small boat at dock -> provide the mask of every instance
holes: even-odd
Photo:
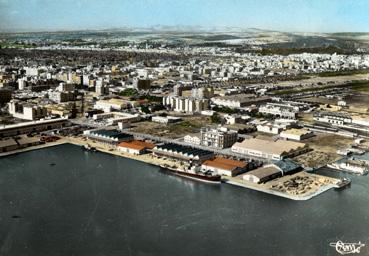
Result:
[[[337,187],[334,189],[339,190],[344,189],[348,187],[350,187],[351,183],[351,180],[348,178],[343,178],[337,183]]]
[[[91,147],[91,146],[87,144],[88,145],[83,145],[83,149],[87,151],[96,152],[96,148],[95,147]]]

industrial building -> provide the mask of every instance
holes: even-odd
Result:
[[[180,160],[201,162],[214,157],[214,153],[210,151],[194,148],[192,147],[179,145],[170,143],[166,143],[166,144],[157,145],[153,150],[154,155],[159,156],[168,157]]]
[[[315,135],[314,134],[312,131],[311,131],[304,129],[299,129],[293,128],[281,132],[279,137],[290,140],[294,140],[299,141],[307,139]]]
[[[266,105],[260,106],[259,111],[260,113],[265,114],[269,114],[279,118],[295,119],[296,118],[299,111],[298,107],[287,104],[279,103],[267,103]]]
[[[127,102],[121,99],[111,99],[107,100],[100,100],[95,103],[94,108],[95,109],[99,109],[104,111],[105,112],[110,112],[116,110],[121,110],[127,107]]]
[[[314,113],[313,119],[316,121],[325,123],[329,123],[335,125],[351,124],[352,123],[352,119],[350,115],[346,113],[338,112],[327,112],[326,111],[322,112]]]
[[[38,120],[39,121],[24,122],[17,124],[8,125],[0,126],[0,138],[2,137],[13,136],[21,134],[23,134],[35,132],[41,132],[47,130],[60,129],[68,125],[69,124],[68,119],[64,118],[56,118],[58,119]]]
[[[94,121],[100,122],[104,122],[108,125],[117,125],[119,122],[128,123],[138,122],[140,120],[140,116],[138,114],[134,114],[118,112],[111,112],[107,113],[104,113],[94,114],[92,118],[93,118]]]
[[[275,140],[277,141],[259,139],[255,138],[250,139],[246,139],[242,142],[238,143],[238,142],[233,145],[231,149],[233,153],[234,152],[240,154],[245,155],[262,158],[273,160],[281,160],[287,157],[291,157],[299,155],[308,151],[309,149],[306,144],[298,142],[282,140]]]
[[[128,153],[130,154],[139,155],[147,152],[147,150],[152,149],[155,147],[155,144],[148,142],[136,140],[134,140],[130,141],[122,142],[117,145],[117,149],[122,152]]]
[[[248,164],[245,162],[228,159],[220,157],[216,157],[216,158],[203,162],[201,167],[204,172],[209,171],[219,175],[223,175],[232,177],[237,175],[246,171],[247,169]]]
[[[165,124],[175,123],[180,121],[183,119],[179,117],[169,116],[153,116],[152,118],[152,122],[160,123]]]
[[[285,175],[289,175],[297,172],[302,170],[301,166],[292,160],[288,159],[286,159],[274,163],[272,164],[266,165],[260,168],[247,172],[243,177],[244,180],[255,183],[264,183],[271,180]]]
[[[25,135],[20,135],[22,136],[17,136],[12,138],[8,138],[0,140],[0,153],[2,153],[16,150],[38,145],[42,143],[38,137],[29,137]]]
[[[83,132],[85,136],[89,139],[105,144],[109,146],[115,146],[124,141],[129,141],[133,140],[133,136],[128,134],[126,134],[116,130],[96,129],[94,130],[87,130]]]
[[[211,99],[212,103],[216,105],[221,106],[232,108],[239,108],[248,106],[253,105],[257,105],[265,103],[271,101],[271,98],[267,96],[261,96],[259,97],[253,94],[239,94],[235,95],[231,95],[222,97],[215,97]]]

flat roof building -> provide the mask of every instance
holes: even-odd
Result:
[[[315,134],[311,131],[304,129],[299,129],[293,128],[281,132],[280,135],[280,137],[285,139],[292,140],[300,141],[311,137]]]
[[[245,155],[263,158],[273,160],[280,160],[289,157],[295,156],[306,152],[309,150],[306,144],[297,142],[282,140],[271,141],[254,138],[246,139],[242,142],[238,142],[233,145],[231,149],[233,152]]]

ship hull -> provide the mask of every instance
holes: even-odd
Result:
[[[186,172],[177,170],[177,169],[165,167],[166,166],[160,166],[164,169],[173,174],[181,177],[190,179],[198,181],[203,182],[214,184],[218,184],[221,183],[221,176],[217,175],[213,176],[209,176],[191,173]]]

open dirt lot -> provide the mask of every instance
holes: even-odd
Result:
[[[170,124],[166,125],[147,121],[134,124],[134,127],[131,128],[132,131],[142,133],[147,133],[156,136],[161,136],[175,139],[183,137],[188,134],[194,134],[199,132],[201,127],[211,125],[211,120],[207,117],[199,116],[201,117],[183,117],[183,121],[174,124]]]
[[[317,134],[317,135],[305,141],[313,151],[307,153],[294,158],[299,163],[306,167],[316,167],[321,166],[339,159],[341,156],[336,153],[338,149],[345,148],[349,146],[353,143],[353,139],[345,137],[332,134]]]

